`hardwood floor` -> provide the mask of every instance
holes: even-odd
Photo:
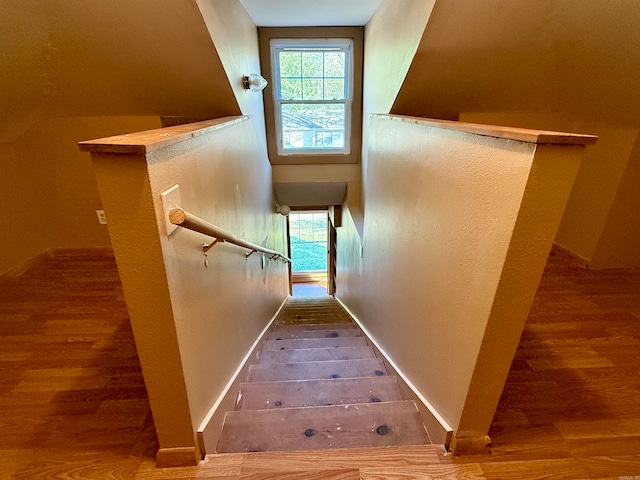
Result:
[[[550,257],[525,328],[490,431],[493,444],[491,456],[480,459],[467,458],[461,461],[480,461],[487,479],[522,478],[640,478],[640,270],[588,271],[564,252],[554,248]]]
[[[155,435],[149,405],[113,255],[109,250],[60,252],[14,280],[4,281],[0,286],[0,479],[105,478],[132,478],[144,458],[150,458],[155,452]]]
[[[227,454],[210,456],[200,467],[158,470],[153,461],[156,439],[113,257],[108,253],[66,252],[44,262],[17,279],[0,284],[0,479],[136,479],[143,480],[200,478],[217,479],[379,479],[402,478],[529,479],[601,479],[640,478],[640,271],[584,271],[565,254],[553,251],[518,349],[490,434],[494,442],[491,455],[454,458],[435,446],[317,452]]]
[[[302,297],[309,298],[324,297],[328,296],[326,282],[321,282],[315,283],[309,282],[311,283],[294,283],[292,296],[298,298]]]

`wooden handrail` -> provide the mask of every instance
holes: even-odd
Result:
[[[220,228],[209,223],[202,219],[179,208],[170,209],[169,216],[171,223],[193,231],[207,235],[216,239],[215,241],[210,244],[203,247],[205,254],[211,247],[220,242],[225,242],[234,244],[249,249],[251,252],[246,255],[247,257],[256,252],[261,252],[273,259],[282,259],[287,262],[291,263],[291,259],[278,252],[263,247],[244,240]]]

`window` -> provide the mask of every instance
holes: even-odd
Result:
[[[327,241],[328,223],[326,211],[316,211],[312,212],[292,212],[289,216],[292,269],[294,273],[299,272],[321,271],[326,272],[327,268]]]
[[[263,93],[267,148],[270,162],[275,165],[336,164],[358,164],[361,160],[363,44],[364,27],[258,27],[261,73],[269,81],[269,86]]]
[[[271,70],[274,74],[273,93],[277,148],[278,155],[312,154],[349,154],[351,146],[351,111],[353,84],[353,43],[351,39],[271,39]]]

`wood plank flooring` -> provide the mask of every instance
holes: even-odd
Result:
[[[110,250],[59,252],[23,275],[0,285],[0,479],[107,478],[133,478],[143,459],[153,455],[157,447],[149,405],[113,255]]]
[[[552,252],[491,429],[492,453],[484,456],[452,457],[436,446],[423,446],[305,452],[227,454],[210,456],[199,467],[156,470],[153,456],[156,446],[150,414],[113,257],[108,253],[67,252],[29,270],[25,275],[0,286],[0,480],[9,479],[299,479],[391,479],[395,478],[506,479],[614,479],[640,477],[640,271],[586,271],[564,254]]]

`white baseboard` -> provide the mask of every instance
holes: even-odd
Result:
[[[383,359],[388,370],[397,376],[402,392],[405,397],[415,401],[422,415],[423,421],[429,437],[432,443],[443,445],[449,450],[453,434],[453,430],[450,426],[394,362],[388,354],[378,343],[362,323],[338,297],[336,299],[358,325],[365,335],[376,351]]]
[[[0,283],[13,280],[22,275],[30,269],[42,263],[53,256],[52,251],[48,249],[23,262],[18,265],[12,267],[4,272],[0,273]]]
[[[246,378],[248,369],[252,359],[257,355],[256,349],[262,340],[267,331],[276,319],[283,308],[288,298],[287,296],[282,303],[267,325],[257,338],[218,397],[201,423],[197,431],[197,438],[200,450],[205,454],[210,454],[215,453],[225,416],[228,411],[234,410],[237,394],[239,390],[239,384]]]

